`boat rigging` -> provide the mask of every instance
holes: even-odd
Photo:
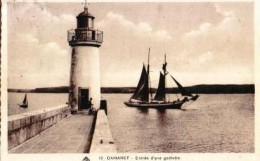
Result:
[[[136,89],[134,93],[130,98],[128,102],[124,102],[124,104],[130,107],[154,108],[164,108],[177,109],[181,109],[181,106],[186,102],[190,100],[194,100],[194,101],[200,96],[198,95],[194,96],[190,93],[183,87],[181,85],[178,81],[171,76],[174,81],[177,85],[183,96],[185,96],[181,101],[178,97],[178,99],[173,101],[167,101],[166,98],[166,77],[169,73],[167,70],[166,54],[164,59],[164,63],[162,67],[162,72],[159,73],[159,82],[157,90],[154,97],[153,98],[150,83],[150,53],[150,48],[148,54],[148,58],[147,71],[144,63],[143,66],[142,72]],[[187,96],[191,97],[190,99],[186,97]]]

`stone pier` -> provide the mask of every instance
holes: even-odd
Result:
[[[8,135],[9,153],[100,153],[104,153],[117,152],[116,148],[110,129],[108,120],[104,110],[99,110],[96,116],[94,115],[89,115],[88,111],[79,112],[74,115],[70,115],[70,108],[62,106],[59,106],[45,111],[38,111],[27,113],[11,116],[9,118],[9,127]]]
[[[61,106],[52,107],[44,109],[34,111],[20,114],[14,115],[8,117],[8,149],[11,149],[26,141],[35,136],[39,134],[46,129],[52,126],[60,121],[70,115],[70,108],[66,105],[59,105]]]
[[[38,135],[25,142],[10,150],[9,149],[9,153],[85,153],[89,152],[93,132],[95,117],[96,116],[90,115],[86,112],[80,112],[76,115],[71,115],[58,123],[42,132]]]
[[[115,153],[117,152],[114,140],[113,139],[112,134],[110,130],[108,119],[106,115],[104,110],[99,110],[97,116],[95,128],[91,146],[90,151],[90,153]]]

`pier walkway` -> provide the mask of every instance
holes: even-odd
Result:
[[[88,115],[87,112],[81,112],[81,113],[74,115],[69,116],[58,123],[49,128],[42,132],[38,135],[10,150],[9,153],[80,153],[89,152],[92,137],[93,133],[93,123],[95,119],[93,115]]]

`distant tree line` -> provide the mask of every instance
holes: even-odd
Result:
[[[238,85],[231,84],[225,85],[221,85],[217,84],[213,85],[206,85],[202,84],[204,85],[197,85],[188,87],[184,87],[192,93],[205,94],[223,94],[242,93],[255,93],[255,89],[254,84]],[[67,86],[63,86],[59,87],[48,87],[44,88],[26,89],[8,89],[8,92],[15,92],[42,93],[68,93],[69,91],[69,87]],[[136,88],[134,87],[102,87],[101,89],[101,93],[132,93],[134,92]],[[178,88],[168,88],[166,89],[167,93],[180,93]],[[151,90],[153,93],[157,91],[155,90],[157,89],[153,88]]]

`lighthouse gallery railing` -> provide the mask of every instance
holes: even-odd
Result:
[[[93,42],[102,43],[103,41],[103,31],[96,30],[82,29],[71,29],[73,30],[69,30],[68,33],[67,38],[68,42],[84,41],[88,41]]]

